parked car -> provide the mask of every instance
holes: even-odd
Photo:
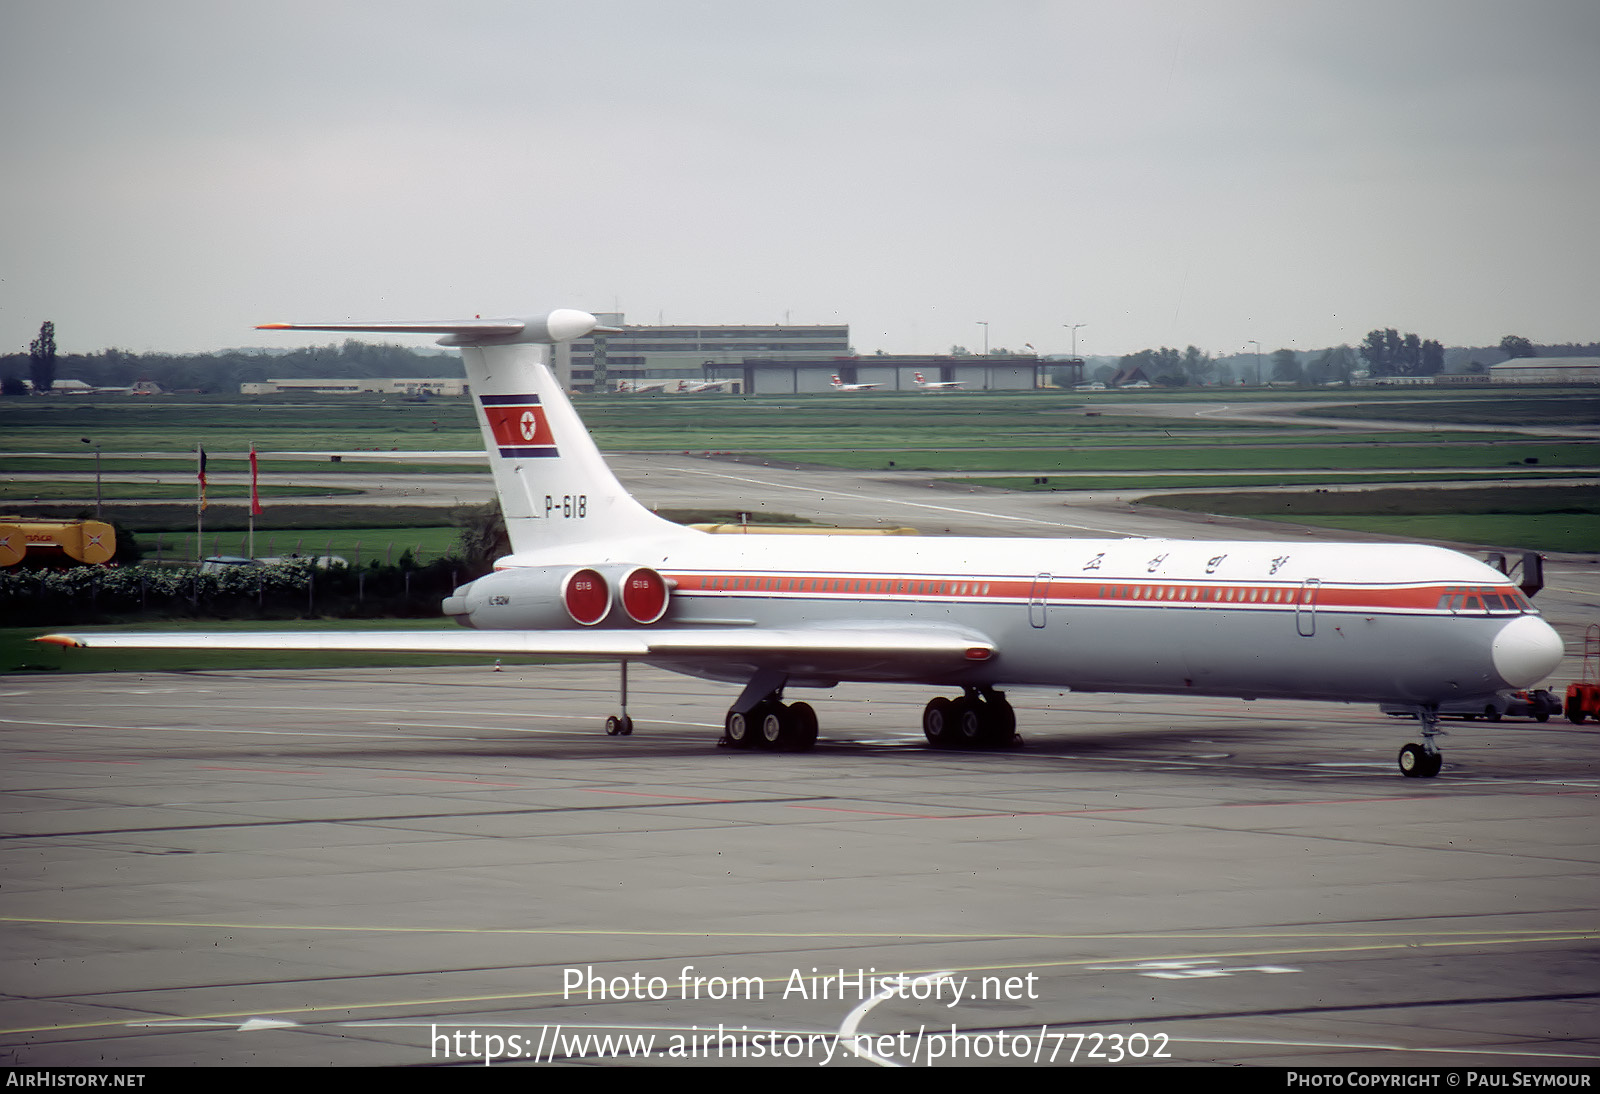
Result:
[[[261,565],[260,560],[237,556],[210,556],[201,561],[200,568],[200,573],[221,573],[238,567],[253,567]]]
[[[1440,716],[1471,720],[1482,717],[1490,721],[1499,721],[1504,717],[1531,718],[1544,723],[1553,715],[1559,715],[1563,709],[1561,699],[1546,688],[1523,691],[1503,691],[1488,699],[1440,704]],[[1393,716],[1414,716],[1413,712],[1406,708],[1384,703],[1380,710]]]
[[[252,558],[237,556],[211,556],[203,559],[199,570],[203,573],[220,573],[242,567],[246,568],[276,565],[299,562],[309,562],[316,568],[322,570],[330,570],[336,567],[349,567],[348,561],[341,556],[331,555],[315,556],[265,557]]]

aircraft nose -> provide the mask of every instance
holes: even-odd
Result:
[[[1540,682],[1556,668],[1565,653],[1562,641],[1554,629],[1538,616],[1526,615],[1509,622],[1499,631],[1492,643],[1492,659],[1496,670],[1509,688],[1522,689]]]

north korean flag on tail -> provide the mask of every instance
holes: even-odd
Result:
[[[506,458],[537,457],[555,457],[559,454],[538,396],[534,395],[482,395],[480,400],[500,455]]]

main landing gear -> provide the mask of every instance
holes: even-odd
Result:
[[[726,714],[724,743],[729,747],[742,748],[756,747],[769,750],[803,752],[813,748],[818,734],[818,721],[814,708],[803,702],[788,704],[775,697],[763,700],[749,713],[731,709]]]
[[[987,687],[965,687],[963,697],[953,700],[939,696],[928,703],[923,712],[923,732],[931,745],[937,748],[992,749],[1010,746],[1017,740],[1015,714],[1003,693]]]
[[[784,703],[783,691],[789,677],[783,671],[768,669],[755,673],[726,714],[721,747],[799,752],[811,751],[818,737],[818,720],[815,710],[805,702]],[[1015,713],[1003,693],[986,686],[968,686],[960,699],[936,698],[928,703],[922,716],[925,736],[933,747],[956,749],[995,749],[1010,746],[1017,741]],[[622,714],[607,718],[607,735],[626,736],[632,733],[632,721],[626,714],[627,664],[621,664]]]
[[[1437,708],[1419,708],[1416,715],[1423,731],[1423,744],[1409,743],[1403,746],[1398,755],[1399,769],[1404,776],[1411,778],[1431,778],[1438,775],[1442,767],[1442,755],[1434,738],[1443,733],[1438,728],[1439,718]]]
[[[755,675],[727,713],[725,719],[725,734],[721,742],[725,747],[740,748],[758,747],[769,750],[803,752],[813,748],[818,734],[818,720],[814,710],[807,702],[783,703],[782,694],[787,675],[773,670],[763,670]]]

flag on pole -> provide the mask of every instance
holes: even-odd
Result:
[[[257,453],[252,442],[249,454],[249,461],[251,480],[250,512],[252,516],[262,515],[263,510],[259,500],[258,487],[258,468]]]
[[[207,457],[203,446],[197,446],[198,452],[198,470],[197,474],[199,495],[198,500],[198,509],[203,512],[207,507],[207,501],[206,497],[207,483],[206,469]]]

